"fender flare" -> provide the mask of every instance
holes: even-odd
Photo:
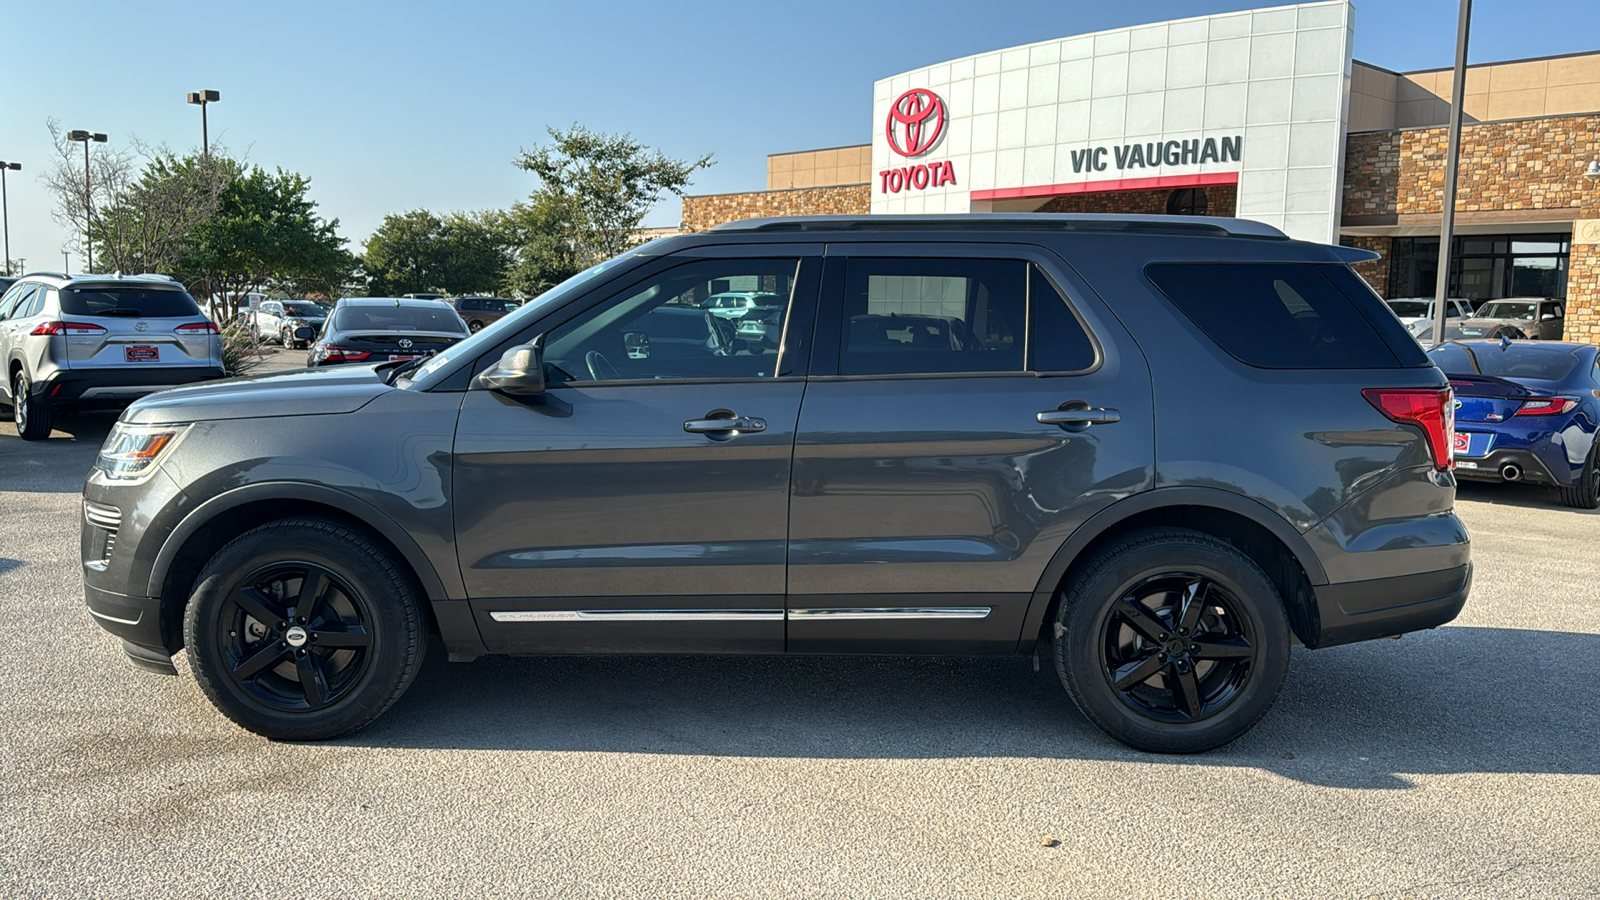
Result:
[[[209,499],[187,514],[165,539],[152,564],[146,596],[160,597],[171,566],[180,550],[194,534],[221,514],[244,505],[265,500],[299,500],[318,503],[346,512],[381,535],[398,549],[421,583],[427,599],[434,601],[450,599],[440,578],[432,563],[406,531],[387,515],[359,498],[342,491],[317,484],[297,482],[261,482],[232,489]]]
[[[1121,500],[1095,514],[1075,530],[1051,559],[1033,592],[1024,621],[1019,645],[1025,653],[1042,625],[1043,618],[1067,569],[1095,539],[1135,515],[1167,507],[1188,506],[1206,507],[1237,514],[1261,526],[1280,540],[1301,566],[1312,585],[1325,585],[1329,582],[1324,568],[1307,540],[1276,512],[1255,500],[1223,489],[1191,486],[1177,486],[1152,489]]]

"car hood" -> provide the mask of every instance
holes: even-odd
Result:
[[[134,402],[121,417],[124,422],[140,424],[162,424],[199,421],[348,413],[355,411],[378,396],[392,390],[372,366],[349,366],[301,370],[204,382],[162,391]]]

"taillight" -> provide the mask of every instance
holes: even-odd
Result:
[[[175,333],[184,335],[205,333],[214,334],[220,334],[220,330],[214,322],[207,321],[199,323],[192,323],[178,326],[174,330]]]
[[[30,334],[37,336],[65,334],[70,335],[89,335],[106,333],[106,328],[90,323],[83,323],[56,321],[47,321],[36,327]]]
[[[1541,399],[1524,401],[1514,414],[1516,416],[1547,416],[1563,414],[1573,409],[1577,404],[1576,400],[1561,398]]]
[[[364,360],[371,356],[371,351],[340,347],[331,345],[326,345],[317,349],[317,356],[320,361],[335,362],[354,362]]]
[[[1453,466],[1454,396],[1452,389],[1374,389],[1365,389],[1362,394],[1371,404],[1391,420],[1420,428],[1428,440],[1436,469],[1446,471]]]

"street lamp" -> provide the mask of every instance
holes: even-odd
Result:
[[[209,145],[207,115],[207,103],[220,101],[220,92],[213,90],[203,90],[196,92],[188,92],[187,97],[187,103],[201,106],[202,114],[203,156],[209,160]]]
[[[20,163],[0,161],[0,226],[3,226],[4,234],[5,274],[11,275],[11,259],[9,251],[8,199],[6,193],[6,186],[5,175],[6,171],[19,171],[23,168]]]
[[[103,143],[108,140],[107,134],[95,133],[83,130],[72,130],[66,135],[69,141],[84,143],[85,171],[85,238],[86,242],[85,269],[91,273],[93,268],[91,223],[92,217],[92,197],[90,179],[90,168],[89,145],[91,141]]]

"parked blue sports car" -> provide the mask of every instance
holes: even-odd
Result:
[[[1454,451],[1458,478],[1525,482],[1556,487],[1565,505],[1587,509],[1600,507],[1600,350],[1590,345],[1544,341],[1533,342],[1505,340],[1451,341],[1429,350],[1429,355],[1450,379],[1456,395]]]

